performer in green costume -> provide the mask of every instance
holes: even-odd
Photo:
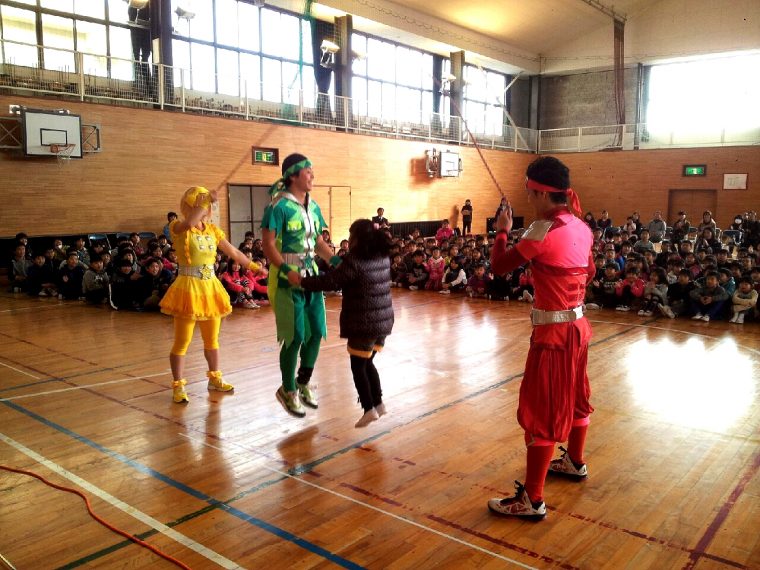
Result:
[[[322,240],[321,231],[327,227],[317,203],[309,199],[314,176],[311,162],[302,154],[291,154],[282,162],[282,176],[270,189],[272,201],[265,211],[262,221],[262,238],[264,252],[270,262],[268,295],[275,314],[278,340],[281,344],[280,363],[282,382],[276,393],[277,399],[288,412],[301,418],[306,414],[301,402],[312,408],[318,407],[315,391],[309,384],[322,339],[326,337],[324,298],[321,292],[306,292],[298,286],[298,276],[317,275],[316,255],[336,265],[341,259],[333,255],[333,250]],[[296,370],[299,354],[301,362],[296,379]]]

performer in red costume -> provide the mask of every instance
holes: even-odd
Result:
[[[516,480],[517,493],[514,497],[490,499],[488,503],[489,509],[498,514],[540,520],[547,515],[542,491],[547,472],[582,480],[588,474],[583,455],[585,439],[592,407],[589,402],[590,390],[586,369],[591,327],[583,313],[583,303],[586,284],[594,277],[595,269],[591,249],[593,241],[591,229],[568,208],[568,201],[578,217],[582,215],[578,198],[570,186],[569,169],[555,157],[540,157],[528,166],[526,181],[527,198],[535,210],[536,218],[515,247],[507,251],[507,236],[512,227],[512,211],[508,206],[496,221],[497,236],[490,256],[493,274],[504,274],[530,261],[533,272],[535,293],[531,318],[534,327],[519,396],[518,422],[524,430],[527,449],[527,469],[525,486]],[[552,460],[555,442],[569,442],[560,459]]]

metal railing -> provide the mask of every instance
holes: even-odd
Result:
[[[256,82],[222,74],[206,77],[193,76],[192,70],[55,48],[30,45],[6,40],[1,42],[0,90],[13,93],[50,95],[83,101],[115,103],[128,106],[170,108],[185,112],[234,117],[246,120],[263,120],[330,130],[401,139],[418,140],[455,145],[473,145],[472,137],[483,148],[539,153],[566,152],[590,152],[608,149],[625,150],[703,146],[744,145],[760,143],[760,128],[706,130],[700,133],[656,132],[645,124],[634,124],[536,130],[506,124],[487,126],[493,134],[473,133],[471,137],[462,118],[445,114],[415,112],[412,121],[407,108],[401,116],[394,110],[386,115],[375,116],[358,110],[370,109],[368,102],[322,93],[311,93],[266,81]],[[214,85],[214,90],[190,88],[193,84]],[[41,60],[52,62],[52,70],[38,64]],[[220,90],[236,91],[225,95]]]

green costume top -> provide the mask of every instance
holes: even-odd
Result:
[[[318,274],[315,249],[317,238],[327,226],[317,202],[309,199],[305,208],[295,197],[285,189],[275,194],[271,203],[265,210],[261,227],[276,233],[276,249],[283,255],[284,263],[302,274]],[[288,345],[294,340],[294,336],[304,336],[299,340],[307,342],[313,332],[326,339],[326,325],[324,313],[324,297],[320,294],[309,295],[304,310],[297,309],[293,299],[294,292],[302,296],[304,292],[300,289],[291,289],[285,273],[280,274],[280,268],[272,267],[268,279],[268,293],[270,302],[274,309],[276,319],[278,340]]]

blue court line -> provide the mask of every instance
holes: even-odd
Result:
[[[296,465],[288,470],[289,475],[299,475],[310,472],[316,467],[337,457],[387,435],[400,428],[404,427],[461,403],[472,399],[492,390],[499,388],[523,376],[525,372],[520,372],[512,375],[502,380],[468,394],[456,400],[446,403],[415,417],[404,423],[378,433],[305,464]],[[631,327],[590,343],[589,347],[596,346],[623,335],[636,330],[636,327]],[[651,319],[643,323],[648,324],[656,320]]]
[[[4,405],[66,435],[123,463],[144,474],[148,475],[193,497],[220,509],[232,515],[241,520],[295,544],[341,567],[357,570],[363,570],[363,567],[349,560],[345,559],[278,527],[244,512],[174,479],[93,441],[45,418],[10,401],[0,401]]]

